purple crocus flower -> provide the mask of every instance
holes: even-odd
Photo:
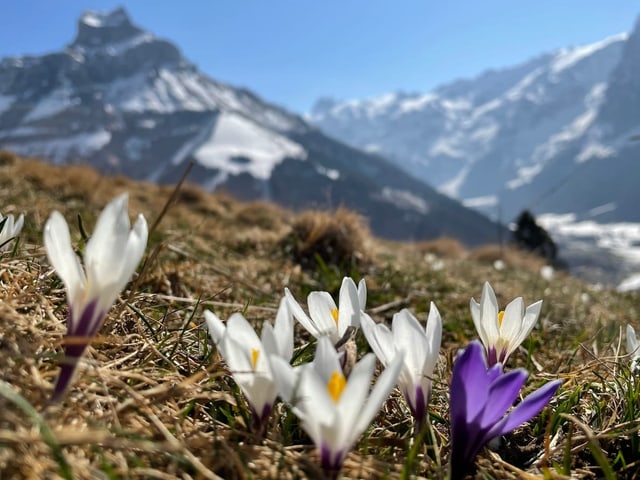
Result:
[[[507,414],[517,397],[528,375],[527,371],[519,368],[504,374],[500,363],[488,368],[481,343],[474,340],[457,358],[454,365],[450,393],[451,451],[451,479],[463,478],[479,451],[493,438],[507,434],[539,413],[550,400],[562,383],[558,380],[550,382],[529,395]]]

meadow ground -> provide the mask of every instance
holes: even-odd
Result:
[[[343,209],[333,215],[316,212],[294,213],[263,203],[241,203],[184,184],[172,202],[172,188],[99,175],[86,167],[57,167],[3,153],[0,157],[0,213],[25,213],[25,226],[19,240],[0,258],[0,478],[160,479],[179,478],[319,478],[318,457],[310,441],[286,406],[278,404],[263,439],[250,432],[247,405],[204,329],[202,310],[210,309],[223,319],[240,310],[255,325],[273,318],[285,285],[301,300],[313,289],[337,294],[343,276],[366,279],[369,292],[366,311],[376,320],[389,322],[393,314],[406,306],[424,323],[431,300],[437,304],[443,319],[443,340],[429,412],[431,427],[415,442],[409,410],[396,389],[346,461],[342,478],[445,478],[449,453],[448,387],[455,352],[477,336],[469,312],[469,298],[479,299],[484,281],[490,281],[501,305],[520,295],[527,305],[541,298],[544,303],[538,326],[510,360],[507,368],[523,367],[531,371],[525,393],[554,378],[564,383],[544,412],[478,455],[476,478],[640,478],[640,384],[629,371],[623,332],[627,323],[639,328],[637,295],[595,289],[558,271],[550,279],[541,275],[542,261],[520,252],[489,246],[469,251],[450,238],[407,245],[374,239],[356,215]],[[43,225],[53,209],[61,211],[67,220],[79,251],[84,247],[83,232],[90,233],[102,207],[122,191],[128,191],[131,218],[143,212],[152,229],[147,252],[137,273],[118,300],[84,359],[63,403],[47,405],[58,370],[67,311],[64,287],[46,260],[42,239]],[[313,354],[312,338],[296,326],[298,361]],[[360,332],[357,337],[360,356],[369,350]]]

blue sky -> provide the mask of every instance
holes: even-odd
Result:
[[[464,0],[439,1],[425,0],[200,0],[177,1],[43,0],[21,0],[3,3],[0,33],[0,57],[27,54],[39,54],[60,49],[74,38],[77,19],[85,9],[108,10],[121,5],[127,9],[134,23],[177,44],[185,56],[207,74],[218,80],[249,88],[267,100],[299,113],[307,111],[319,96],[331,96],[339,99],[364,98],[393,91],[422,92],[456,78],[474,76],[489,68],[498,68],[516,64],[540,53],[560,47],[594,42],[616,33],[630,31],[640,10],[638,1],[568,0],[554,1]]]

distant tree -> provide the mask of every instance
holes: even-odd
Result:
[[[545,258],[551,263],[555,263],[557,259],[557,246],[551,237],[545,229],[536,223],[534,215],[528,210],[523,210],[518,217],[516,221],[516,227],[513,233],[513,241],[517,246],[535,253]]]

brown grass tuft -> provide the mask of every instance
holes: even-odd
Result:
[[[468,253],[466,247],[459,241],[451,237],[441,237],[428,241],[417,242],[416,247],[418,251],[424,254],[428,254],[430,253],[442,258],[451,259],[460,259],[465,257]]]
[[[369,260],[365,253],[370,233],[364,222],[364,219],[354,212],[344,208],[340,208],[334,212],[320,211],[307,211],[302,213],[294,220],[290,234],[283,240],[287,246],[286,251],[292,255],[294,261],[300,264],[304,269],[315,270],[319,261],[327,265],[336,266],[345,271],[349,271],[353,267],[360,267]]]

